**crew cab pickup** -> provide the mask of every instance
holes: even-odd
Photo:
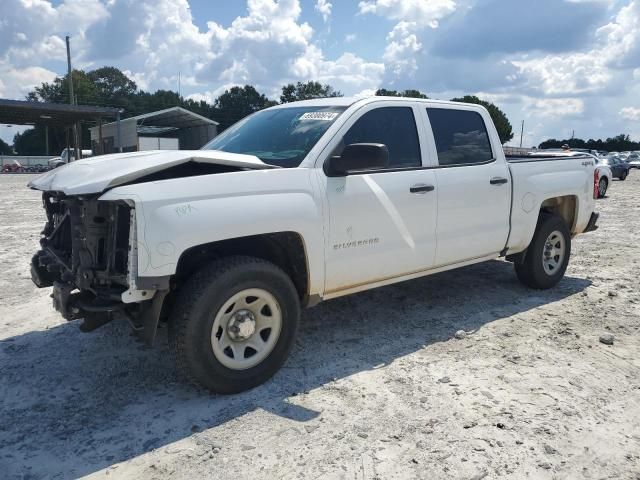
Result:
[[[294,341],[302,308],[352,293],[501,257],[514,263],[517,277],[530,288],[547,289],[561,281],[569,260],[573,236],[596,229],[594,159],[587,156],[506,158],[488,111],[477,105],[404,98],[375,97],[318,99],[281,105],[251,114],[196,151],[152,151],[110,155],[79,160],[38,177],[28,185],[42,191],[47,220],[31,269],[36,286],[53,288],[53,305],[67,319],[84,319],[80,329],[91,330],[116,317],[125,317],[147,342],[153,342],[159,322],[167,322],[171,347],[176,354],[178,370],[191,380],[215,392],[230,393],[252,388],[270,378],[283,364]]]

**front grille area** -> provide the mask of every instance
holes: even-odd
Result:
[[[127,273],[131,209],[124,203],[98,201],[95,197],[67,197],[46,192],[42,197],[47,216],[47,221],[40,241],[42,250],[37,253],[34,259],[39,267],[42,283],[51,284],[55,281],[63,283],[78,289],[91,291],[97,296],[111,297],[125,290],[128,286]]]

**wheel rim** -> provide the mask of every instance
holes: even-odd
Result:
[[[544,247],[542,261],[544,270],[546,274],[551,276],[556,274],[560,270],[565,256],[566,248],[566,243],[564,237],[560,231],[553,231],[546,239]]]
[[[606,181],[603,179],[601,179],[599,183],[599,195],[603,198],[606,192]]]
[[[255,366],[262,362],[273,350],[280,334],[282,326],[282,315],[279,303],[272,294],[265,290],[255,288],[243,290],[235,294],[226,301],[216,314],[211,333],[211,344],[214,355],[219,362],[226,367],[235,370],[244,370]]]

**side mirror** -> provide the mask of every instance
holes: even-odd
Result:
[[[332,177],[348,175],[352,171],[366,170],[380,168],[386,168],[389,164],[389,154],[388,149],[385,144],[371,143],[356,143],[347,145],[340,156],[331,156],[325,166],[325,171],[327,175]]]

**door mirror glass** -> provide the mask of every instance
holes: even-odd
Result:
[[[355,143],[345,146],[340,156],[331,156],[328,162],[326,172],[328,176],[343,176],[347,175],[351,172],[376,169],[385,168],[389,166],[389,152],[386,145],[377,143]]]

